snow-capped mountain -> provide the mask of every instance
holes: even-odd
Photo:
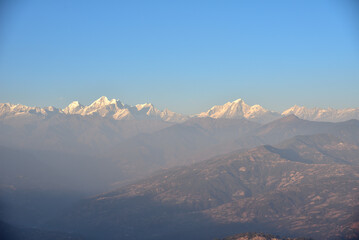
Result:
[[[69,104],[63,111],[66,114],[77,114],[85,116],[88,115],[98,115],[102,117],[111,116],[115,119],[118,119],[113,115],[117,114],[121,114],[118,112],[123,112],[124,106],[120,101],[115,99],[109,100],[107,97],[103,96],[95,101],[91,104],[89,106],[85,106],[81,105],[78,101],[75,101]]]
[[[283,116],[287,116],[292,114],[302,119],[314,121],[318,121],[337,122],[344,121],[352,119],[359,119],[359,108],[336,109],[330,108],[326,109],[320,108],[311,108],[301,107],[296,105],[280,113],[268,110],[259,105],[255,105],[251,106],[247,105],[242,99],[238,99],[232,102],[228,102],[223,105],[218,105],[213,107],[206,112],[195,115],[197,117],[225,118],[230,119],[238,119],[243,118],[257,122],[262,123],[267,123]]]
[[[213,107],[206,112],[203,112],[195,116],[200,117],[222,118],[233,119],[238,119],[243,118],[254,121],[258,122],[263,123],[269,122],[276,119],[280,117],[280,113],[273,112],[263,108],[262,106],[258,105],[248,106],[242,99],[238,99],[232,102],[228,102],[223,105],[217,105]]]
[[[66,114],[80,114],[82,111],[84,107],[84,106],[79,103],[78,101],[73,101],[73,102],[69,104],[66,108],[63,109],[63,112]]]
[[[44,118],[52,114],[79,115],[86,116],[97,115],[103,117],[109,117],[118,120],[131,120],[156,119],[171,122],[184,122],[189,117],[175,113],[167,109],[161,111],[156,108],[150,103],[140,104],[133,106],[121,103],[119,100],[113,99],[109,100],[107,97],[103,96],[98,99],[88,106],[81,105],[78,101],[74,101],[65,108],[63,109],[59,109],[52,107],[38,108],[40,107],[30,107],[18,104],[4,103],[0,104],[0,118],[7,118],[19,116],[29,117],[36,116]]]
[[[325,109],[321,108],[307,108],[302,106],[298,106],[296,105],[286,110],[281,114],[285,116],[292,114],[293,114],[302,119],[314,121],[320,121],[337,122],[344,121],[352,119],[359,119],[359,108],[337,109],[329,108]]]
[[[24,116],[22,117],[30,116],[34,116],[43,117],[55,114],[58,114],[62,113],[62,110],[51,106],[43,108],[35,107],[31,107],[19,104],[4,103],[0,103],[0,118],[8,118],[17,117]]]
[[[154,107],[152,103],[139,104],[132,106],[125,104],[121,103],[121,101],[114,99],[109,100],[107,97],[103,96],[95,101],[89,106],[82,106],[77,102],[73,102],[63,110],[67,114],[93,115],[96,114],[103,117],[111,117],[116,120],[149,119],[159,119],[170,122],[180,122],[184,121],[188,118],[180,114],[175,113],[168,110],[161,111]]]
[[[68,115],[97,116],[115,119],[116,120],[140,120],[151,119],[177,123],[183,122],[191,118],[202,118],[207,117],[217,119],[223,118],[226,119],[240,119],[242,118],[263,124],[278,119],[278,118],[292,114],[302,119],[314,121],[319,121],[338,122],[353,119],[359,119],[359,108],[338,109],[308,108],[296,105],[280,113],[268,110],[259,105],[255,105],[251,106],[245,103],[242,99],[238,99],[232,102],[228,102],[223,105],[218,105],[214,106],[207,111],[192,116],[188,116],[173,112],[167,109],[162,111],[154,107],[152,103],[138,104],[133,106],[122,103],[120,100],[113,99],[109,100],[106,96],[102,96],[91,104],[87,106],[81,105],[78,101],[74,101],[62,110],[51,106],[43,108],[37,107],[31,107],[19,104],[4,103],[0,103],[0,119],[8,119],[16,117],[45,118],[59,114],[64,116]]]

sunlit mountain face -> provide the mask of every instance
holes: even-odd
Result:
[[[0,154],[1,228],[8,239],[25,239],[25,235],[37,239],[213,239],[217,238],[238,239],[275,239],[274,235],[320,239],[354,239],[358,238],[359,224],[359,122],[356,118],[358,109],[335,110],[331,109],[323,110],[294,107],[280,113],[267,110],[258,105],[250,106],[240,99],[220,106],[215,106],[203,113],[187,116],[156,108],[151,104],[125,105],[118,100],[102,97],[86,107],[75,101],[62,110],[52,107],[39,108],[7,103],[0,105]],[[254,232],[250,236],[244,232]]]
[[[178,123],[183,122],[191,118],[204,118],[208,117],[216,119],[245,119],[261,123],[267,123],[283,116],[287,116],[292,114],[302,119],[316,121],[338,122],[353,119],[359,119],[359,108],[337,109],[330,108],[326,109],[320,108],[311,108],[301,107],[296,105],[280,113],[268,110],[259,105],[255,105],[251,106],[245,103],[243,99],[238,99],[232,102],[228,102],[223,105],[218,105],[214,106],[207,111],[189,116],[173,112],[167,109],[162,111],[158,109],[151,103],[139,104],[132,106],[123,103],[119,100],[113,99],[109,100],[106,96],[102,96],[91,104],[85,107],[77,101],[74,101],[62,110],[51,106],[43,108],[37,107],[30,107],[20,104],[0,103],[0,119],[10,119],[14,117],[41,118],[48,118],[54,115],[67,115],[96,116],[118,120],[142,120],[147,119]]]

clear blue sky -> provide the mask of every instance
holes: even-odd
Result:
[[[270,109],[280,111],[294,105],[342,108],[349,107],[359,107],[359,9],[354,0],[327,0],[269,1],[265,0],[231,1],[83,1],[76,0],[44,1],[4,1],[0,5],[0,102],[21,103],[27,105],[64,107],[75,99],[86,105],[103,95],[131,104],[151,102],[160,109],[167,107],[174,111],[189,114],[203,111],[212,106],[241,98],[249,104],[259,104]]]

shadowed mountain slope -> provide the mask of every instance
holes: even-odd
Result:
[[[343,122],[336,123],[324,122],[319,122],[304,120],[299,118],[294,115],[289,115],[287,116],[269,123],[260,127],[253,131],[250,135],[252,135],[251,139],[256,143],[260,142],[263,144],[276,144],[293,137],[299,135],[329,134],[339,137],[344,140],[357,144],[359,143],[359,120],[351,120]],[[237,140],[238,144],[246,141],[246,138],[240,138]]]
[[[128,169],[128,173],[133,174],[140,169],[146,169],[147,173],[151,170],[153,170],[191,163],[198,162],[207,158],[233,150],[231,143],[239,136],[244,136],[260,126],[259,124],[243,119],[236,120],[226,119],[199,118],[189,120],[184,123],[174,125],[151,134],[142,134],[127,140],[123,142],[109,152],[109,157],[122,166]]]
[[[186,167],[180,167],[159,173],[151,177],[108,193],[102,194],[84,201],[56,222],[56,227],[60,226],[67,230],[77,230],[85,234],[106,234],[101,236],[107,239],[125,238],[130,239],[184,239],[175,234],[186,232],[190,233],[197,232],[192,237],[186,235],[186,239],[208,239],[208,228],[216,232],[215,236],[219,237],[233,233],[247,230],[273,232],[285,235],[314,237],[320,239],[349,239],[357,236],[359,218],[355,215],[359,208],[359,152],[358,147],[331,136],[321,135],[301,136],[277,146],[261,146],[242,153],[235,152]],[[315,142],[315,150],[322,154],[310,154],[313,149],[312,142]],[[294,142],[302,144],[299,151],[291,145],[297,146]]]
[[[174,166],[198,162],[214,156],[240,149],[249,149],[264,144],[269,144],[273,145],[298,135],[317,134],[330,134],[350,143],[359,144],[359,121],[355,120],[339,123],[316,122],[299,119],[293,115],[291,115],[262,126],[244,119],[226,119],[198,118],[191,119],[181,124],[174,125],[151,134],[142,134],[124,141],[115,148],[109,152],[108,157],[127,169],[129,174],[133,174],[140,169],[152,170]]]
[[[226,237],[222,239],[216,239],[219,240],[310,240],[312,239],[304,238],[284,238],[274,235],[270,234],[258,233],[240,233],[242,234],[238,234],[231,236]]]
[[[43,119],[39,118],[18,117],[11,119],[5,119],[0,122],[0,145],[16,148],[39,150],[49,150],[60,151],[70,153],[85,154],[98,156],[103,154],[126,139],[137,135],[141,133],[151,133],[172,125],[171,123],[155,120],[145,120],[117,121],[112,119],[95,116],[67,115],[55,115]]]
[[[41,229],[23,228],[15,227],[4,222],[0,221],[0,239],[7,240],[46,240],[50,239],[55,240],[83,240],[85,239],[79,236],[67,233],[51,231],[39,230]]]
[[[55,116],[44,119],[43,124],[17,120],[7,123],[2,132],[16,138],[23,138],[25,142],[34,142],[34,147],[43,142],[58,149],[45,151],[31,150],[18,150],[6,147],[0,148],[0,174],[2,200],[7,204],[10,214],[5,220],[11,223],[37,226],[59,213],[51,210],[53,206],[55,210],[58,203],[56,191],[63,193],[62,202],[70,204],[85,194],[102,192],[122,186],[127,182],[148,176],[158,170],[180,165],[187,165],[238,149],[237,155],[242,154],[249,148],[264,144],[268,144],[257,149],[259,153],[262,151],[271,153],[263,156],[274,155],[291,163],[312,165],[321,164],[327,165],[354,166],[358,155],[357,150],[359,131],[359,125],[357,120],[338,123],[312,122],[289,116],[262,126],[244,119],[228,119],[194,118],[180,124],[173,124],[151,121],[137,122],[117,121],[109,119],[105,120],[114,125],[110,128],[96,117],[87,117],[84,124],[81,116],[73,115],[71,121]],[[203,211],[229,202],[232,195],[250,197],[254,192],[269,191],[266,187],[257,180],[258,170],[249,171],[249,165],[241,169],[241,174],[247,172],[253,175],[251,179],[238,181],[236,173],[229,169],[230,175],[224,175],[216,170],[219,163],[213,165],[211,161],[207,161],[208,166],[202,165],[197,169],[208,169],[215,174],[205,179],[195,179],[193,174],[181,175],[179,171],[166,175],[171,176],[182,175],[172,183],[178,189],[191,190],[190,196],[202,193],[205,198],[193,202],[196,213],[206,224],[212,220]],[[187,196],[187,192],[178,192],[175,200],[181,204],[175,206],[175,210],[179,206],[183,206],[183,196]],[[67,147],[83,153],[65,153],[61,150]],[[199,224],[185,222],[185,226],[188,231]],[[296,134],[318,133],[318,136],[296,136]],[[267,167],[264,163],[253,164],[259,169]],[[153,202],[157,206],[163,210],[163,202]],[[294,136],[296,137],[278,145],[274,144]],[[175,216],[188,216],[176,210]],[[298,170],[290,164],[283,169],[291,167],[293,172]],[[31,220],[30,214],[36,214],[36,221]],[[143,132],[130,137],[127,133]],[[57,209],[62,209],[69,205],[64,204]],[[180,227],[175,220],[172,226]],[[236,192],[227,191],[233,187]],[[208,180],[213,178],[218,180],[213,182]],[[25,137],[24,131],[31,135]],[[194,211],[190,204],[190,213]],[[217,179],[218,175],[226,178]],[[169,208],[174,207],[169,201]],[[192,178],[191,182],[183,181]],[[248,226],[253,222],[245,222]],[[93,137],[99,135],[99,140]]]

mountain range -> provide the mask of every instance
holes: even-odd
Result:
[[[17,149],[6,147],[0,148],[1,188],[2,200],[6,210],[3,220],[15,225],[48,229],[61,232],[73,232],[93,239],[210,239],[246,231],[268,232],[283,235],[314,237],[318,239],[355,239],[357,232],[356,225],[358,173],[359,139],[359,120],[353,120],[337,123],[309,121],[290,115],[263,125],[242,119],[195,118],[148,133],[142,133],[123,139],[108,151],[94,155],[86,153],[66,153],[62,151],[48,150]],[[93,139],[97,135],[87,135]],[[91,197],[80,201],[85,196]]]
[[[159,119],[170,122],[180,122],[185,121],[187,117],[173,112],[167,109],[163,111],[158,110],[151,103],[142,104],[138,104],[134,106],[123,104],[118,100],[114,99],[110,100],[107,97],[103,96],[98,99],[88,106],[83,106],[77,101],[72,102],[65,109],[59,109],[51,106],[43,108],[35,107],[30,107],[20,104],[0,103],[0,117],[7,118],[28,116],[48,117],[57,114],[71,115],[92,116],[94,115],[102,117],[110,117],[116,120],[131,120],[135,119],[139,120],[146,119]]]
[[[357,239],[359,235],[359,219],[357,215],[359,207],[358,197],[359,191],[359,148],[356,141],[347,141],[331,135],[323,134],[306,136],[298,136],[276,145],[265,145],[245,151],[237,151],[188,166],[174,168],[122,187],[116,190],[101,194],[85,200],[74,207],[52,224],[57,227],[63,226],[58,230],[77,231],[82,234],[110,239],[208,239],[232,232],[244,231],[271,232],[294,236],[312,237],[316,239]]]
[[[22,105],[0,104],[0,224],[12,233],[16,231],[42,236],[50,235],[90,239],[213,239],[250,231],[294,237],[303,236],[318,239],[356,239],[359,235],[358,204],[359,168],[359,120],[354,119],[342,121],[338,119],[355,118],[357,110],[311,110],[295,107],[282,113],[271,112],[258,105],[250,106],[240,99],[192,116],[179,115],[167,110],[163,111],[157,110],[152,104],[126,105],[117,100],[102,97],[87,107],[75,101],[64,109],[28,107]],[[296,115],[301,115],[316,119],[306,120]],[[322,122],[319,117],[330,119]]]
[[[162,111],[154,107],[152,103],[139,104],[132,106],[125,104],[118,100],[114,99],[109,100],[106,96],[102,96],[91,104],[87,106],[81,105],[78,101],[74,101],[62,110],[51,106],[43,108],[37,107],[30,107],[20,104],[0,103],[0,118],[25,117],[49,117],[57,114],[72,115],[109,117],[116,120],[135,120],[154,119],[177,123],[186,121],[190,118],[202,117],[236,119],[245,119],[261,123],[267,123],[283,116],[293,114],[302,119],[316,121],[323,121],[336,122],[354,119],[359,119],[359,108],[337,109],[310,108],[302,107],[296,105],[280,113],[268,110],[259,105],[248,106],[241,98],[225,104],[212,107],[208,111],[189,116],[173,112],[167,109]]]

